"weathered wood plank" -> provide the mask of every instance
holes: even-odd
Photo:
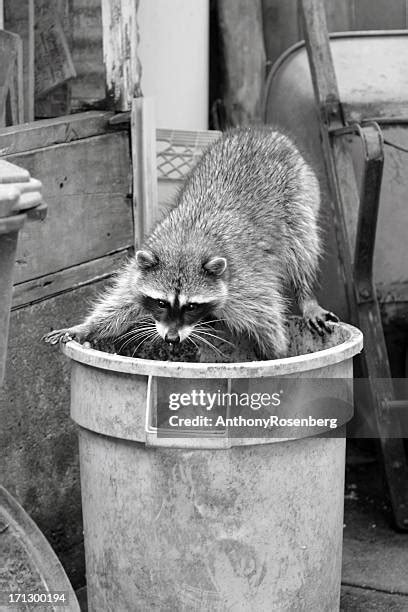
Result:
[[[71,109],[83,108],[87,104],[92,104],[105,98],[105,75],[103,62],[102,35],[101,0],[70,0],[72,11],[72,54],[78,77],[71,84]]]
[[[109,277],[117,270],[130,254],[130,250],[126,249],[116,253],[108,254],[103,257],[38,278],[14,285],[12,299],[12,310],[16,309],[80,287]]]
[[[22,45],[20,37],[16,34],[0,30],[0,56],[2,60],[0,63],[0,126],[13,125],[23,121],[23,83],[22,60]]]
[[[15,282],[18,283],[56,272],[65,268],[101,257],[108,253],[129,247],[133,241],[131,201],[128,197],[130,190],[131,173],[128,136],[125,132],[97,136],[93,138],[55,146],[23,154],[9,156],[10,160],[26,169],[44,184],[43,196],[48,205],[48,216],[43,222],[26,225],[21,233],[15,271]]]
[[[9,322],[13,277],[13,272],[19,228],[15,228],[6,232],[2,227],[4,220],[0,219],[0,236],[0,255],[2,268],[2,272],[0,278],[0,293],[1,297],[0,304],[0,387],[3,382],[7,346]],[[5,219],[10,221],[10,216]]]
[[[259,121],[261,117],[261,108],[266,66],[266,62],[263,35],[261,0],[220,0],[218,4],[219,24],[223,41],[224,55],[225,84],[224,101],[228,125],[241,125]]]
[[[131,113],[131,143],[133,178],[133,208],[135,248],[140,248],[145,236],[149,234],[158,218],[157,162],[156,151],[156,135],[154,111],[154,99],[143,98],[133,98]]]
[[[34,0],[26,0],[22,2],[15,2],[15,0],[4,0],[4,15],[5,29],[17,34],[21,37],[22,43],[23,79],[24,115],[24,121],[33,121],[34,117]]]
[[[335,137],[332,141],[332,152],[338,174],[341,178],[341,183],[342,187],[341,192],[342,210],[344,238],[347,244],[351,264],[354,260],[355,243],[358,215],[358,211],[359,193],[354,170],[352,163],[350,151],[350,147],[344,136],[342,137]]]
[[[106,72],[106,81],[107,99],[115,110],[120,111],[130,110],[132,99],[141,95],[140,83],[141,79],[141,67],[137,52],[139,37],[137,21],[137,12],[139,0],[127,1],[129,0],[102,0],[102,22],[104,61]]]
[[[70,113],[70,84],[64,78],[64,74],[73,76],[76,72],[71,57],[70,50],[72,43],[72,26],[71,11],[72,5],[71,0],[35,0],[35,37],[36,54],[47,56],[47,47],[51,48],[51,54],[55,57],[54,61],[55,65],[51,68],[45,65],[45,71],[52,75],[56,86],[44,95],[35,95],[35,116],[44,118],[65,115]],[[41,79],[36,70],[36,86]],[[46,57],[40,60],[40,64],[46,62]]]
[[[55,3],[48,0],[35,0],[35,94],[36,98],[42,97],[70,79],[76,76],[76,72],[72,59],[67,39],[60,18],[58,8]]]
[[[333,127],[337,124],[342,125],[341,118],[338,116],[339,112],[339,94],[330,45],[327,33],[327,26],[326,17],[322,0],[303,0],[301,4],[301,16],[305,38],[306,47],[308,51],[309,57],[313,56],[313,62],[310,62],[310,69],[315,92],[316,100],[321,114],[321,118],[324,123],[330,122]]]
[[[46,147],[53,145],[75,141],[106,133],[109,129],[109,120],[113,114],[109,112],[90,111],[83,113],[51,119],[40,120],[35,122],[0,129],[0,157],[8,156],[13,154],[25,152]]]

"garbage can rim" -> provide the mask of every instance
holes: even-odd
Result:
[[[270,376],[280,376],[299,373],[335,364],[351,358],[363,349],[363,333],[354,326],[344,323],[339,323],[335,326],[341,328],[344,340],[336,346],[321,350],[296,356],[264,361],[260,361],[225,363],[208,363],[174,362],[135,358],[108,353],[85,347],[75,341],[71,341],[61,345],[62,352],[72,360],[86,365],[106,370],[138,375],[183,378],[260,378]]]

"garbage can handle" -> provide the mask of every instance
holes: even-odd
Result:
[[[145,425],[145,442],[147,446],[158,447],[194,449],[229,449],[233,445],[231,439],[228,434],[228,426],[224,433],[211,433],[206,432],[202,433],[196,432],[189,435],[181,434],[172,436],[163,430],[163,434],[159,435],[157,426],[153,426],[152,421],[153,411],[157,404],[157,377],[149,375],[148,379],[146,404]]]

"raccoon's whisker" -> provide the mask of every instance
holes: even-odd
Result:
[[[194,346],[198,349],[199,349],[199,348],[196,342],[192,339],[190,335],[189,334],[186,339],[192,342]]]
[[[134,356],[138,350],[141,345],[149,339],[149,337],[147,337],[139,343],[132,353],[132,357],[134,357]]]
[[[143,344],[146,340],[150,340],[153,344],[159,340],[161,338],[158,333],[156,329],[154,329],[149,332],[145,332],[144,334],[139,334],[136,336],[131,338],[126,344],[131,344],[132,342],[136,342],[141,339]],[[139,349],[138,348],[137,346],[135,350]]]
[[[119,351],[124,351],[124,350],[128,345],[132,344],[133,340],[133,338],[131,338],[131,339],[127,341],[119,346]]]
[[[139,326],[133,328],[127,332],[129,334],[133,332],[149,329],[154,329],[156,325],[150,324],[149,325]]]
[[[218,340],[221,342],[225,342],[225,344],[228,344],[233,347],[235,346],[234,344],[225,338],[220,337],[222,336],[217,336],[216,334],[212,334],[202,329],[198,329],[196,330],[199,334],[203,334],[205,336],[210,336],[210,338],[215,338],[213,339]]]
[[[132,340],[137,339],[138,336],[143,335],[146,333],[148,333],[147,331],[143,331],[143,332],[134,333],[129,335],[128,336],[121,339],[121,343],[123,344],[127,344],[129,340],[131,342]]]
[[[132,332],[132,333],[127,334],[127,336],[132,336],[139,333],[145,333],[149,331],[154,331],[156,327],[150,326],[147,327],[134,329]]]
[[[213,325],[214,323],[226,321],[228,323],[226,319],[216,319],[208,321],[202,320],[198,321],[196,325],[200,325],[201,326],[210,328],[210,329],[222,332],[223,330],[221,329],[219,330]]]
[[[221,341],[226,343],[233,347],[235,347],[235,345],[231,342],[215,334],[209,333],[208,331],[201,329],[201,327],[196,326],[195,328],[199,333],[210,336]]]
[[[146,329],[148,330],[135,330],[130,334],[126,334],[126,336],[122,337],[122,340],[127,343],[129,341],[131,341],[135,339],[140,336],[142,336],[148,333],[149,333],[150,330]]]
[[[217,354],[222,357],[226,358],[226,355],[214,345],[210,342],[203,338],[203,337],[196,335],[196,338],[200,341],[207,345],[210,348]]]
[[[156,334],[149,334],[145,339],[140,342],[139,343],[135,349],[132,354],[132,356],[133,358],[135,354],[146,340],[150,340],[149,339]]]
[[[145,330],[148,329],[152,329],[155,327],[151,325],[147,326],[145,326],[141,327],[133,328],[117,337],[117,340],[119,340],[139,331]]]
[[[121,347],[123,348],[128,345],[133,343],[143,338],[148,337],[149,333],[150,332],[145,332],[137,334],[136,334],[130,337],[122,343]]]
[[[211,324],[207,324],[202,322],[200,322],[195,325],[202,327],[203,329],[207,329],[213,331],[220,331],[220,333],[223,333],[222,330],[218,330],[215,326]]]
[[[214,345],[209,341],[197,333],[191,332],[190,336],[194,336],[196,338],[200,341],[204,343],[214,350],[215,352],[224,357],[226,357],[226,355]]]
[[[120,345],[120,350],[123,350],[125,347],[133,342],[145,337],[147,338],[154,335],[156,332],[156,330],[150,330],[152,331],[135,332],[135,334],[127,338],[127,340]]]
[[[228,319],[222,318],[218,319],[214,319],[209,321],[201,321],[200,324],[209,324],[217,322],[224,322]]]

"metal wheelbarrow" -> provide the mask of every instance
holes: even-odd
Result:
[[[268,79],[265,102],[265,120],[291,132],[317,171],[322,185],[322,206],[326,214],[328,258],[323,262],[322,279],[325,305],[360,327],[365,337],[365,351],[362,357],[362,373],[368,382],[371,431],[360,436],[378,438],[396,526],[408,531],[408,466],[404,444],[403,411],[408,408],[408,399],[396,399],[381,315],[380,306],[393,300],[401,320],[408,326],[408,250],[405,245],[408,226],[406,202],[408,175],[406,171],[408,139],[408,31],[363,32],[328,35],[323,0],[300,0],[305,41],[292,46],[274,65]],[[398,337],[408,343],[408,329]],[[406,352],[406,346],[400,346],[399,351]]]

